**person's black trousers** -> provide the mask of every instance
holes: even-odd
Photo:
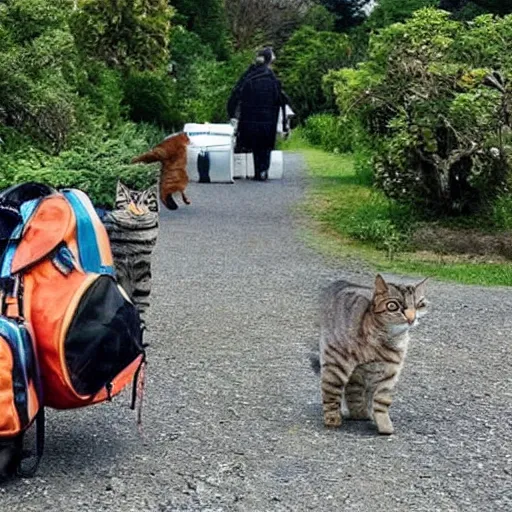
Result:
[[[267,180],[268,176],[268,171],[270,167],[272,149],[254,149],[253,152],[254,165],[255,171],[255,175],[254,179],[259,181],[263,181]]]

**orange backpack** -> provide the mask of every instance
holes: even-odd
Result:
[[[23,222],[14,230],[4,255],[1,273],[2,277],[17,276],[21,278],[25,317],[33,328],[40,367],[44,396],[44,405],[57,409],[70,409],[98,403],[112,398],[132,381],[141,385],[145,356],[140,320],[137,310],[124,291],[116,282],[108,236],[88,197],[81,191],[67,190],[24,202],[19,206]]]
[[[8,477],[17,474],[24,477],[33,476],[39,464],[44,445],[44,410],[42,406],[42,391],[39,368],[32,334],[28,325],[19,318],[8,318],[6,315],[10,298],[4,292],[6,283],[2,283],[4,289],[0,291],[0,366],[0,477]],[[37,433],[35,458],[29,457],[24,451],[24,435],[34,422],[36,425]],[[32,462],[27,466],[25,461],[32,458]]]

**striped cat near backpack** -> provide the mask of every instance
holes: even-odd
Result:
[[[159,227],[159,210],[158,189],[156,185],[144,191],[133,190],[118,181],[117,188],[115,206],[114,210],[106,213],[102,220],[107,228],[114,260],[114,264],[118,281],[128,294],[138,309],[142,322],[146,324],[146,313],[149,306],[149,298],[151,290],[151,258],[157,239]]]

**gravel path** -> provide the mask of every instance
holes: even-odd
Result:
[[[138,435],[133,414],[127,409],[128,395],[112,403],[72,413],[49,412],[47,450],[37,478],[30,481],[17,481],[0,489],[0,512],[50,512],[305,511],[505,511],[512,511],[512,348],[512,296],[508,289],[486,289],[435,283],[430,285],[431,313],[415,333],[392,414],[397,434],[389,438],[378,437],[370,424],[351,423],[334,432],[322,427],[319,385],[306,357],[315,338],[315,306],[319,290],[333,279],[343,277],[369,282],[373,276],[356,269],[347,271],[306,248],[299,239],[290,209],[301,199],[305,183],[299,157],[289,156],[284,182],[238,182],[234,185],[192,185],[189,192],[194,205],[163,213],[160,238],[154,261],[155,278],[150,337],[150,366],[145,405],[143,439]]]

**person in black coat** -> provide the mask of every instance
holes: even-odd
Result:
[[[271,157],[271,153],[275,146],[279,109],[283,109],[283,132],[288,134],[287,117],[285,113],[285,106],[290,103],[288,98],[282,89],[281,84],[270,67],[275,58],[272,48],[267,47],[257,53],[256,63],[249,67],[236,84],[229,99],[227,107],[229,118],[237,120],[237,128],[235,153],[253,153],[255,170],[255,179],[262,181],[267,180]]]

